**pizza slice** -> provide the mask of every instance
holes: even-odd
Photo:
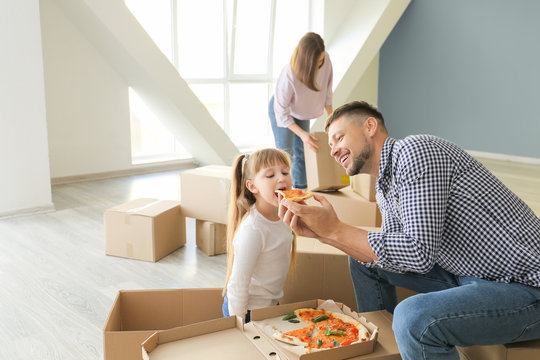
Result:
[[[292,189],[288,190],[276,190],[276,194],[277,193],[281,194],[284,198],[295,202],[299,202],[310,198],[315,195],[314,194],[307,192],[305,192],[299,189]]]

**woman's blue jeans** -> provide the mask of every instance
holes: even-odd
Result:
[[[300,137],[299,137],[287,128],[277,126],[276,118],[274,110],[274,97],[272,97],[269,103],[268,111],[275,142],[276,148],[284,150],[290,155],[292,162],[291,172],[293,181],[293,187],[299,189],[306,189],[307,187],[304,152],[304,144]],[[296,124],[306,131],[310,133],[310,120],[300,120],[293,118]]]
[[[469,277],[461,277],[451,274],[436,265],[427,275],[409,272],[402,274],[369,268],[349,257],[349,264],[359,312],[365,312],[386,309],[394,314],[393,328],[398,346],[403,360],[444,359],[458,360],[459,356],[455,346],[490,345],[522,341],[540,338],[540,288],[514,283],[501,283]],[[402,301],[397,305],[395,286],[400,286],[420,293]]]

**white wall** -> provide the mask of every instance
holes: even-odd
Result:
[[[25,1],[0,1],[0,46],[2,53],[0,57],[0,162],[1,166],[0,187],[0,216],[13,214],[21,211],[30,212],[52,209],[45,109],[45,101],[39,8],[39,0],[27,0]]]
[[[49,146],[52,178],[59,178],[87,174],[103,173],[128,169],[132,168],[128,92],[128,85],[87,40],[70,20],[68,20],[52,0],[41,0],[41,13],[47,109],[47,118],[49,130]]]

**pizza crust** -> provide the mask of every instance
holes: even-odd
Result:
[[[304,346],[308,344],[308,343],[302,341],[298,338],[293,336],[286,335],[280,332],[277,332],[273,334],[273,338],[282,342],[292,345],[300,346]]]

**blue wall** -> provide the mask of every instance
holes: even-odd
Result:
[[[450,140],[468,150],[540,158],[540,0],[413,0],[383,46],[380,53],[378,106],[384,115],[391,137],[402,138],[410,134],[430,133]]]

